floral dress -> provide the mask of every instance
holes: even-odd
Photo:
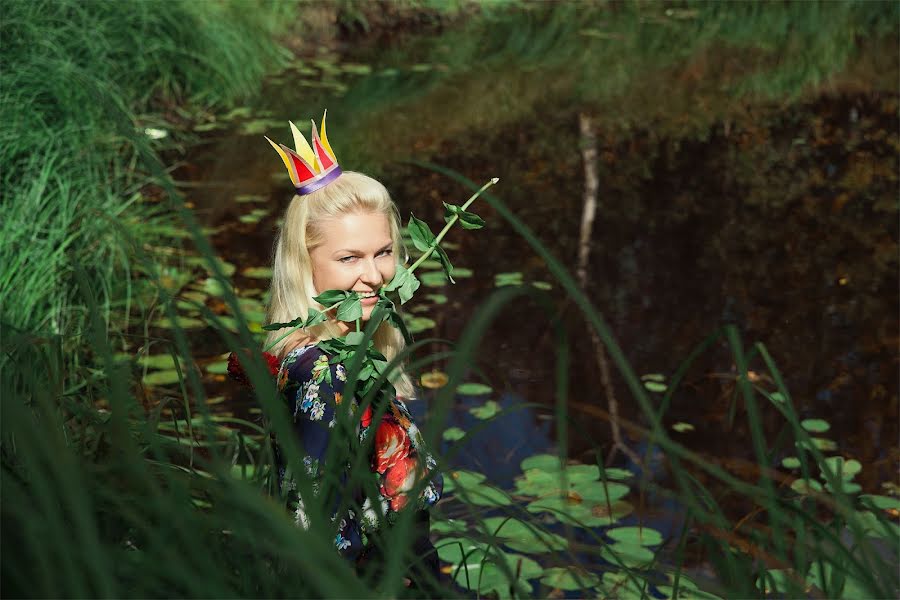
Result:
[[[370,463],[378,490],[376,504],[361,490],[352,493],[352,500],[361,510],[360,515],[352,509],[331,516],[336,525],[335,546],[346,558],[357,559],[366,553],[367,538],[385,523],[392,524],[399,510],[411,503],[421,512],[438,501],[442,495],[443,481],[432,455],[427,452],[420,432],[414,423],[404,402],[394,396],[379,423],[372,424],[372,407],[367,407],[355,429],[359,442],[364,443],[371,434],[375,436]],[[324,468],[325,454],[338,417],[336,410],[342,404],[346,370],[343,364],[329,364],[329,356],[313,345],[296,348],[287,354],[280,365],[279,384],[293,416],[293,428],[305,453],[304,464],[308,474],[313,477],[313,492],[319,493],[320,467]],[[276,457],[279,467],[279,483],[298,524],[304,527],[309,525],[302,500],[276,444]],[[410,498],[406,493],[417,487],[417,476],[428,478],[417,498]],[[417,521],[425,523],[424,540],[415,543],[418,548],[431,545],[427,540],[427,515],[417,514]],[[351,398],[351,412],[357,410],[357,399]]]

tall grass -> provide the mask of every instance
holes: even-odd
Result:
[[[38,332],[73,334],[84,325],[84,307],[75,302],[72,261],[84,265],[101,307],[107,317],[114,306],[128,302],[129,244],[152,242],[160,229],[146,226],[162,221],[161,210],[143,202],[141,191],[154,182],[147,164],[163,146],[151,142],[143,128],[162,124],[162,111],[178,111],[187,101],[208,110],[253,94],[265,73],[284,62],[285,55],[272,36],[287,24],[295,3],[151,1],[135,2],[56,0],[4,0],[0,32],[0,120],[0,181],[4,190],[5,217],[0,230],[0,320],[8,326]],[[118,237],[116,224],[126,229],[130,242]]]

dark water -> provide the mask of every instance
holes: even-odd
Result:
[[[588,294],[605,317],[636,373],[673,374],[694,347],[725,322],[738,324],[746,346],[764,342],[784,377],[802,417],[826,418],[841,453],[864,464],[857,480],[867,492],[881,493],[881,483],[896,480],[898,425],[898,94],[872,86],[807,93],[794,100],[722,100],[728,110],[694,108],[701,116],[661,109],[652,120],[620,128],[597,116],[600,192],[590,260]],[[477,182],[500,176],[496,192],[559,258],[575,267],[584,180],[578,125],[579,112],[595,113],[591,104],[539,97],[542,81],[530,81],[529,93],[493,88],[502,118],[490,119],[472,86],[485,81],[483,71],[453,72],[442,85],[464,96],[434,92],[440,70],[417,95],[409,57],[398,75],[384,74],[400,41],[392,38],[318,60],[374,64],[373,73],[344,80],[346,89],[301,87],[292,73],[270,83],[253,112],[271,114],[267,135],[288,144],[287,118],[299,121],[329,108],[329,136],[344,167],[375,173],[388,187],[401,209],[435,225],[444,222],[441,201],[461,203],[469,192],[428,170],[399,161],[405,157],[425,158],[456,170]],[[528,300],[510,304],[484,337],[475,366],[487,375],[503,407],[531,401],[548,409],[518,411],[475,437],[457,463],[486,473],[500,486],[510,485],[524,457],[553,447],[554,364],[557,353],[544,309]],[[213,240],[222,257],[240,267],[269,264],[276,222],[291,196],[280,162],[259,134],[244,135],[236,127],[210,136],[190,157],[184,175],[201,184],[191,199],[207,224],[224,228]],[[712,461],[737,470],[737,459],[754,459],[743,406],[735,397],[733,360],[725,342],[718,342],[695,362],[673,400],[665,423],[688,422],[696,428],[674,438]],[[419,335],[456,339],[472,312],[494,291],[494,274],[521,271],[524,281],[553,281],[544,264],[491,208],[479,203],[473,208],[489,222],[484,232],[453,231],[453,263],[474,270],[474,276],[435,291],[447,295],[447,305],[427,305],[423,312],[437,323],[433,330]],[[584,321],[570,305],[565,312],[571,351],[569,408],[589,439],[570,436],[570,456],[593,461],[592,448],[610,451],[609,424],[578,410],[580,405],[606,408],[605,395]],[[242,192],[268,196],[274,212],[258,224],[238,224],[237,217],[248,209],[231,201]],[[623,417],[642,425],[645,421],[617,373],[613,381]],[[664,534],[677,508],[657,501],[645,513]],[[466,410],[476,400],[461,397],[449,423],[469,430],[477,422]],[[785,423],[773,408],[762,408],[768,443],[773,444]],[[665,464],[650,461],[654,479],[666,480]],[[389,78],[397,79],[393,98],[382,89]],[[641,439],[626,438],[631,447],[642,452]],[[410,48],[428,42],[412,35]],[[237,277],[239,287],[260,283]],[[703,123],[682,128],[686,119]],[[765,372],[757,358],[752,369]]]

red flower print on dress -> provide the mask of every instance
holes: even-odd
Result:
[[[371,424],[372,418],[372,413],[371,406],[367,406],[364,411],[360,419],[362,427],[367,427]]]
[[[389,499],[390,507],[393,511],[398,511],[406,505],[408,498],[406,492],[409,492],[414,487],[416,479],[417,459],[414,457],[407,457],[398,461],[384,473],[380,492],[385,498]]]
[[[231,378],[243,384],[248,384],[249,380],[245,371],[238,357],[237,353],[233,352],[229,355],[228,362],[228,373]],[[273,376],[278,375],[280,368],[280,362],[277,357],[267,352],[263,352],[262,356],[266,362],[270,373]],[[249,355],[250,351],[243,348],[240,352],[247,356]]]
[[[375,439],[375,450],[373,460],[376,473],[384,473],[388,469],[409,456],[411,444],[408,435],[402,426],[386,416],[380,422],[377,429]]]

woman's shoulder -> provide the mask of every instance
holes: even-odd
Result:
[[[302,384],[313,382],[319,384],[324,381],[331,385],[335,385],[346,380],[346,370],[342,364],[332,364],[330,356],[313,342],[295,346],[283,358],[280,370],[282,374],[287,380]]]

